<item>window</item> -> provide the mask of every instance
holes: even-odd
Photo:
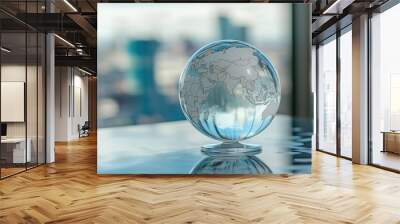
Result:
[[[317,61],[318,65],[318,106],[317,110],[318,116],[318,143],[317,147],[320,150],[332,153],[336,153],[336,105],[336,76],[337,78],[336,69],[336,40],[334,36],[332,40],[319,46],[318,51],[318,57]]]
[[[351,24],[340,31],[340,36],[335,35],[322,42],[318,48],[317,65],[318,63],[318,101],[317,105],[318,125],[318,131],[317,146],[319,150],[338,155],[350,159],[352,156],[352,30]]]
[[[349,30],[340,36],[340,154],[345,157],[352,158],[352,36],[351,27],[349,27]]]
[[[375,14],[371,20],[371,28],[372,52],[371,56],[372,62],[371,80],[370,117],[371,123],[370,128],[370,137],[372,142],[371,155],[371,161],[373,164],[397,170],[400,170],[400,105],[399,101],[400,91],[400,66],[398,54],[400,51],[400,33],[398,30],[398,23],[400,20],[400,5],[397,5],[379,14]]]

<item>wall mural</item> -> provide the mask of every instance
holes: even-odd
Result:
[[[311,10],[308,4],[279,4],[251,3],[245,4],[195,3],[131,4],[105,3],[98,6],[98,174],[282,174],[311,173],[311,140],[313,132],[312,112],[298,112],[312,110],[312,97],[310,85],[303,85],[311,79],[310,37],[301,33],[310,33]],[[298,99],[310,99],[303,102]]]

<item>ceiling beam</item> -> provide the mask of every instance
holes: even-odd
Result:
[[[87,40],[91,46],[96,46],[97,31],[96,28],[91,25],[86,18],[79,14],[75,14],[68,14],[67,16],[72,20],[79,26],[83,29],[82,30],[91,38],[87,38]]]
[[[337,0],[333,2],[323,10],[323,14],[342,14],[344,10],[345,9],[355,1],[356,0]]]
[[[86,67],[92,70],[92,71],[96,71],[97,63],[97,61],[95,57],[87,56],[55,56],[55,65],[58,66],[71,66]]]
[[[43,32],[53,32],[74,31],[80,31],[83,29],[78,25],[74,21],[64,14],[58,13],[18,13],[15,17],[32,27]]]

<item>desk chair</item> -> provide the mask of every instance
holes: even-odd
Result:
[[[83,137],[87,137],[89,134],[90,124],[89,126],[89,121],[85,121],[85,123],[80,127],[79,123],[78,126],[79,138]]]

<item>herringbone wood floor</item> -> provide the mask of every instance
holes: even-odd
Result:
[[[366,166],[353,165],[348,161],[318,152],[313,154],[313,175],[250,177],[245,176],[227,177],[138,176],[121,175],[117,176],[96,175],[96,139],[91,137],[66,144],[58,144],[56,148],[57,163],[40,167],[7,179],[0,181],[0,223],[172,223],[375,223],[400,223],[400,175],[375,168]]]

